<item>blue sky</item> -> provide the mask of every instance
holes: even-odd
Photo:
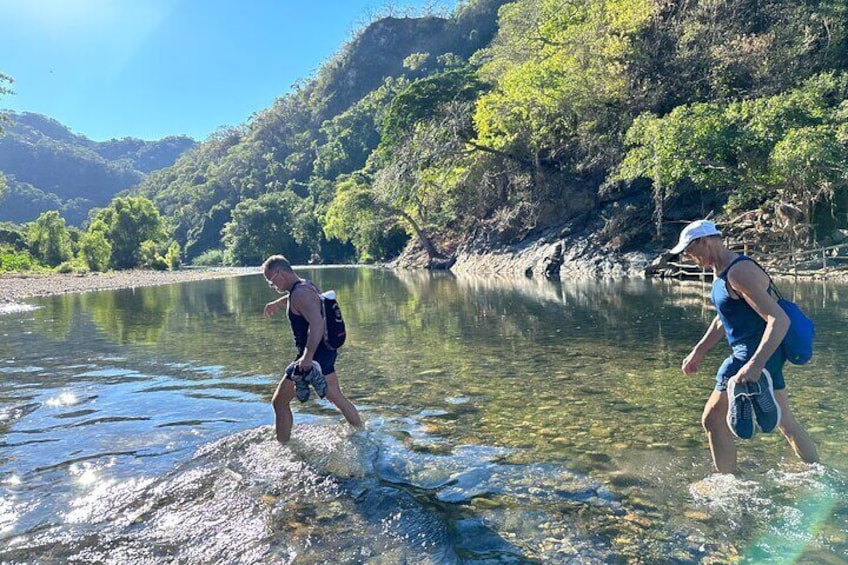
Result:
[[[11,87],[15,94],[0,98],[0,108],[40,113],[55,118],[76,133],[98,141],[129,136],[156,140],[168,135],[185,134],[201,140],[220,127],[239,125],[289,91],[294,83],[309,76],[376,14],[386,13],[386,0],[0,0],[0,72],[15,80]],[[457,3],[453,0],[409,0],[392,3],[397,7],[418,11],[425,5],[450,12]]]

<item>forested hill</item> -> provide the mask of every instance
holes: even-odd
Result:
[[[240,127],[222,131],[180,158],[174,166],[152,173],[137,189],[172,219],[188,259],[217,248],[233,263],[256,264],[271,252],[282,252],[298,263],[319,255],[326,262],[390,259],[410,243],[426,252],[431,264],[445,264],[458,247],[493,248],[541,235],[580,234],[611,253],[666,245],[683,221],[712,214],[731,230],[745,226],[788,244],[827,243],[848,228],[848,9],[844,1],[726,0],[719,2],[687,0],[465,0],[448,16],[386,17],[370,23],[307,80]]]
[[[185,136],[174,136],[155,141],[126,138],[97,142],[74,133],[54,119],[35,113],[4,112],[3,133],[0,137],[0,171],[6,178],[7,185],[0,195],[0,219],[21,223],[35,219],[46,210],[58,210],[68,223],[79,226],[85,221],[90,208],[106,206],[116,194],[137,184],[153,171],[173,164],[179,155],[196,145],[195,141]]]

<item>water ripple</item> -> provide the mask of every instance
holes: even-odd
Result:
[[[162,555],[181,563],[251,563],[266,561],[410,563],[458,563],[468,558],[478,562],[518,563],[539,562],[553,553],[516,523],[499,515],[499,506],[481,506],[479,515],[470,514],[465,507],[492,497],[511,498],[534,510],[519,513],[537,526],[564,523],[556,532],[562,547],[588,549],[590,544],[569,532],[574,526],[548,510],[559,502],[614,505],[614,500],[597,485],[556,465],[507,465],[496,462],[506,450],[474,445],[457,446],[444,455],[422,454],[406,447],[396,434],[415,427],[409,419],[384,421],[371,429],[350,434],[351,429],[303,414],[289,445],[279,446],[270,427],[252,428],[200,446],[191,458],[163,477],[143,476],[119,479],[110,475],[117,457],[139,457],[137,453],[120,451],[83,456],[35,470],[40,474],[66,469],[81,492],[72,496],[58,515],[63,523],[32,524],[27,509],[6,501],[0,524],[7,532],[29,523],[27,530],[8,537],[0,558],[13,560],[47,549],[56,559],[116,562],[116,556],[130,556],[142,563]],[[584,553],[586,563],[603,563],[607,552]],[[422,441],[435,441],[419,428],[414,434]]]

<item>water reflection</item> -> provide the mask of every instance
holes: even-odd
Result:
[[[679,363],[713,316],[704,281],[557,282],[517,279],[453,277],[448,274],[351,268],[305,270],[320,287],[336,290],[351,332],[337,366],[343,387],[369,422],[366,439],[355,439],[326,401],[295,406],[299,444],[280,449],[271,439],[269,399],[279,373],[295,353],[285,318],[263,319],[262,306],[274,297],[260,275],[178,285],[38,299],[33,310],[0,315],[0,546],[0,560],[23,561],[45,554],[90,560],[155,559],[151,547],[180,562],[326,561],[369,562],[681,562],[784,559],[832,560],[848,551],[848,507],[844,477],[848,467],[847,391],[842,385],[848,354],[843,347],[848,294],[846,285],[781,283],[815,318],[819,330],[816,357],[809,366],[787,368],[795,410],[817,442],[825,465],[809,467],[798,463],[781,438],[760,435],[741,450],[741,478],[713,478],[699,416],[724,352],[719,349],[704,361],[703,375],[681,376]],[[800,532],[793,543],[776,542],[778,532],[796,527]]]
[[[164,329],[173,300],[163,300],[153,293],[139,292],[135,289],[84,294],[82,306],[89,314],[94,323],[103,335],[121,345],[130,344],[154,344],[159,341],[161,334]]]
[[[61,295],[41,305],[34,311],[35,331],[56,341],[63,341],[67,339],[72,329],[73,317],[79,309],[80,295]]]

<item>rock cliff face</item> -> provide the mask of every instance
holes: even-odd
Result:
[[[596,237],[588,233],[570,234],[562,233],[567,230],[552,230],[538,238],[513,245],[506,245],[496,248],[483,248],[472,241],[457,249],[455,262],[451,268],[452,272],[459,274],[522,276],[537,278],[548,278],[571,279],[644,277],[647,266],[656,256],[657,252],[647,251],[616,252],[607,250],[598,243]]]
[[[451,53],[465,59],[489,43],[497,30],[497,13],[499,8],[511,0],[481,0],[470,5],[455,17],[450,19],[432,16],[412,18],[408,17],[385,17],[373,22],[362,31],[326,69],[327,94],[331,95],[325,112],[332,115],[342,112],[352,104],[382,84],[386,77],[396,77],[404,75],[411,79],[426,75],[427,66],[435,64],[439,56]],[[429,55],[427,61],[417,74],[402,65],[408,56],[416,53]]]

